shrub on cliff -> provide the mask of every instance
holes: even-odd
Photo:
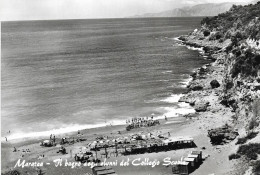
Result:
[[[229,155],[229,160],[236,159],[240,158],[241,156],[238,154],[232,153],[234,154]]]
[[[238,138],[238,142],[237,140],[236,144],[243,144],[247,142],[247,138],[245,137],[241,137],[243,138]]]
[[[252,171],[254,174],[255,175],[259,175],[260,173],[260,160],[257,161],[256,160],[253,164],[253,168]],[[260,3],[260,2],[259,1],[259,3]]]
[[[258,53],[257,55],[253,54],[252,50],[251,49],[247,49],[244,53],[240,53],[241,55],[236,58],[235,63],[232,68],[231,70],[231,74],[232,78],[235,78],[240,72],[242,76],[251,76],[256,77],[259,69],[260,69],[260,56]]]
[[[239,146],[237,153],[241,155],[247,156],[245,157],[251,160],[257,160],[257,156],[258,158],[257,154],[260,154],[260,143],[249,143],[251,144],[243,145]]]
[[[231,41],[233,46],[238,46],[239,45],[241,40],[246,39],[246,36],[244,32],[240,31],[237,31],[231,35]]]
[[[258,132],[250,132],[244,137],[238,138],[238,142],[237,140],[236,144],[244,144],[245,143],[249,140],[255,138],[258,134]]]
[[[223,33],[218,31],[219,32],[214,32],[216,33],[212,32],[209,38],[209,40],[218,40],[224,37]]]
[[[225,38],[231,38],[227,35],[225,33],[233,28],[235,32],[237,30],[243,31],[247,31],[244,33],[246,38],[250,37],[252,38],[259,39],[260,35],[259,26],[259,22],[255,21],[258,19],[255,17],[260,17],[260,2],[259,4],[242,6],[235,6],[235,5],[228,11],[217,16],[209,18],[204,18],[201,22],[202,25],[212,31],[214,29],[222,29],[220,30],[225,36]]]
[[[255,55],[254,58],[255,63],[258,65],[260,65],[260,55]]]
[[[218,40],[222,38],[224,37],[222,36],[224,36],[222,32],[217,32],[216,35],[216,40]]]
[[[225,89],[227,90],[231,89],[234,85],[233,81],[228,79],[228,80],[225,81]]]
[[[205,25],[203,24],[208,25],[210,24],[210,20],[212,20],[208,17],[204,18],[203,18],[201,22],[201,25]]]
[[[249,130],[251,130],[259,126],[259,124],[255,118],[253,117],[250,121],[248,127]]]

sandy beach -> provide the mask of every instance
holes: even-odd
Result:
[[[5,2],[3,8],[4,20],[1,24],[2,51],[1,60],[2,67],[1,84],[1,175],[162,175],[180,174],[203,175],[260,175],[260,169],[260,5],[260,1],[254,0],[243,2],[194,2],[187,1],[179,2],[160,0],[153,2],[126,2],[122,4],[115,1],[92,3],[82,1],[61,3],[55,0],[41,3],[28,0],[19,4]],[[174,2],[175,9],[170,9]]]
[[[121,162],[129,159],[130,163],[128,166],[112,166],[117,174],[138,174],[142,175],[151,174],[157,175],[160,174],[172,174],[172,165],[164,165],[164,159],[168,158],[172,161],[177,161],[188,155],[191,150],[202,150],[205,160],[199,168],[191,174],[197,175],[220,174],[235,174],[240,171],[237,166],[238,161],[229,161],[227,155],[231,154],[234,150],[234,141],[227,145],[213,146],[212,145],[208,136],[208,130],[219,127],[232,122],[231,116],[233,115],[230,108],[226,108],[219,104],[218,95],[220,89],[211,89],[209,82],[213,79],[217,79],[221,82],[223,77],[221,73],[223,70],[223,66],[213,63],[207,66],[210,73],[205,73],[204,78],[191,81],[189,84],[196,83],[204,84],[205,88],[201,91],[191,91],[184,95],[180,100],[189,103],[192,101],[197,101],[204,100],[209,102],[210,104],[206,112],[197,112],[187,117],[183,116],[175,118],[168,118],[168,121],[160,120],[160,125],[149,127],[138,128],[126,132],[125,125],[101,127],[79,131],[81,136],[86,141],[80,141],[73,144],[67,144],[63,145],[66,149],[68,154],[63,155],[56,152],[61,148],[59,144],[53,147],[46,147],[40,146],[40,142],[50,138],[38,138],[15,141],[2,142],[2,172],[7,172],[16,169],[23,174],[36,174],[40,170],[47,174],[82,174],[91,173],[91,168],[88,166],[81,166],[73,168],[63,165],[56,168],[53,161],[57,159],[67,160],[71,162],[75,162],[74,155],[90,143],[96,140],[97,137],[106,137],[111,140],[121,137],[129,137],[133,134],[142,133],[142,134],[155,133],[159,133],[167,138],[168,131],[173,136],[182,136],[193,137],[196,148],[183,149],[154,153],[149,153],[125,156],[120,155],[116,158],[115,155],[109,155],[106,162]],[[43,162],[43,167],[15,167],[19,159],[29,162]],[[133,160],[138,163],[140,157],[140,161],[148,158],[152,161],[159,161],[159,165],[152,167],[149,165],[133,165]],[[63,137],[78,139],[78,132],[56,135],[56,143],[59,143]],[[99,154],[98,157],[102,162],[106,159]],[[28,148],[31,152],[25,152]],[[13,152],[15,146],[17,151]],[[51,163],[48,165],[45,163]]]
[[[86,141],[78,142],[64,145],[68,153],[64,155],[60,153],[56,153],[59,149],[59,144],[55,147],[44,147],[40,146],[40,141],[44,140],[49,138],[44,138],[34,139],[27,141],[26,140],[15,143],[15,141],[6,142],[2,143],[2,172],[4,172],[15,169],[22,173],[33,174],[37,173],[40,169],[47,174],[82,174],[91,173],[91,168],[88,166],[82,166],[74,168],[63,166],[59,167],[55,167],[53,160],[60,159],[75,162],[74,158],[74,154],[78,152],[81,148],[94,141],[97,137],[104,136],[108,136],[109,139],[128,136],[138,133],[155,133],[159,132],[166,137],[169,131],[172,136],[186,136],[193,137],[197,148],[182,149],[163,152],[141,154],[115,157],[115,155],[108,156],[107,162],[121,162],[129,159],[131,165],[127,166],[112,166],[117,174],[133,174],[133,173],[142,175],[149,174],[172,174],[172,165],[163,165],[165,158],[170,158],[171,161],[177,161],[188,154],[192,150],[203,150],[203,157],[207,157],[201,166],[191,174],[203,175],[212,174],[226,174],[234,171],[239,172],[236,166],[237,162],[228,160],[227,155],[234,151],[234,143],[227,145],[213,147],[207,134],[207,130],[223,125],[226,123],[230,122],[231,111],[227,107],[226,110],[216,104],[217,99],[214,94],[206,97],[211,99],[211,106],[214,106],[214,110],[218,106],[218,112],[216,112],[211,110],[203,113],[197,113],[189,118],[182,117],[174,118],[170,118],[166,121],[162,119],[160,125],[144,128],[139,128],[128,131],[125,130],[125,126],[110,126],[80,131],[81,137],[87,139]],[[37,162],[50,163],[50,165],[43,164],[45,166],[37,168],[37,167],[14,168],[18,159],[25,160],[29,162]],[[148,158],[152,161],[157,160],[161,164],[154,167],[150,165],[138,165],[134,166],[131,162],[139,157],[141,161]],[[62,135],[56,136],[58,144],[61,137],[77,138],[78,133],[76,132]],[[196,95],[197,98],[202,98],[205,94],[201,93]],[[98,154],[98,158],[103,162],[105,158]],[[13,152],[14,147],[20,151]],[[27,149],[31,152],[21,152]],[[39,158],[42,154],[44,157],[40,159]],[[140,162],[137,159],[136,163]]]
[[[110,126],[83,130],[79,131],[81,139],[86,141],[77,141],[73,144],[68,144],[62,145],[66,148],[67,154],[56,153],[60,148],[59,142],[65,137],[70,139],[74,138],[75,140],[79,137],[78,132],[68,133],[56,136],[56,141],[57,145],[53,147],[46,147],[40,146],[40,142],[49,139],[48,137],[42,138],[37,138],[15,141],[2,142],[2,172],[7,172],[11,170],[17,170],[23,174],[36,174],[40,171],[49,174],[81,174],[92,173],[90,166],[80,166],[76,167],[66,166],[66,161],[75,163],[74,155],[99,137],[104,137],[111,140],[121,137],[130,137],[134,134],[145,134],[152,133],[156,136],[157,132],[166,137],[170,133],[172,137],[177,136],[192,137],[197,148],[190,148],[174,150],[162,152],[131,155],[125,156],[119,154],[117,158],[114,154],[109,154],[107,159],[97,153],[97,157],[102,161],[118,163],[111,166],[117,174],[127,175],[134,174],[138,174],[143,175],[152,174],[156,175],[161,174],[172,174],[172,165],[166,163],[165,160],[167,158],[172,161],[177,161],[188,155],[191,150],[201,150],[205,161],[191,174],[196,175],[201,175],[216,174],[220,175],[233,174],[240,174],[248,169],[248,165],[239,160],[228,160],[228,156],[236,151],[237,147],[235,144],[236,139],[226,144],[213,146],[208,135],[209,130],[228,124],[232,125],[234,121],[232,117],[234,113],[231,108],[225,107],[220,104],[219,96],[223,87],[212,89],[209,83],[216,78],[219,82],[223,81],[224,66],[218,62],[222,59],[222,54],[213,56],[218,60],[206,65],[196,70],[197,75],[202,69],[206,69],[201,78],[194,79],[188,83],[188,87],[198,84],[204,84],[203,90],[195,91],[191,90],[183,95],[179,101],[191,104],[195,102],[207,102],[206,110],[198,111],[194,114],[172,118],[168,118],[167,121],[163,119],[160,120],[160,125],[149,127],[142,127],[126,131],[126,125]],[[43,166],[39,167],[15,167],[19,159],[29,162],[43,162]],[[62,159],[62,166],[56,167],[54,161],[58,159]],[[142,161],[160,162],[154,166],[145,163],[142,165]],[[242,136],[245,132],[244,128],[236,128]],[[130,161],[130,165],[121,166],[120,163]],[[15,146],[18,152],[13,152]],[[22,151],[29,149],[30,152]],[[196,109],[196,105],[193,107]]]

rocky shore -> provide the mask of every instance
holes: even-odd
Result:
[[[246,137],[251,133],[255,133],[254,137],[246,140],[245,144],[256,143],[260,143],[259,128],[259,97],[260,93],[259,88],[259,73],[256,77],[250,76],[244,76],[232,77],[234,66],[233,53],[227,51],[232,45],[232,39],[227,39],[223,41],[209,39],[211,36],[205,36],[203,32],[206,30],[204,25],[200,30],[195,29],[193,33],[178,38],[182,44],[190,47],[203,48],[202,56],[206,59],[211,59],[212,63],[203,66],[191,74],[192,80],[187,87],[189,91],[182,97],[181,97],[179,101],[188,103],[194,107],[199,116],[198,120],[201,121],[202,125],[199,129],[205,130],[210,138],[212,145],[221,145],[217,147],[222,150],[225,146],[227,153],[223,155],[223,159],[231,159],[227,157],[241,148],[241,145],[238,144],[240,139]],[[227,161],[232,162],[233,171],[228,172],[227,170],[225,174],[253,174],[259,172],[259,162],[249,159],[246,156],[243,158]],[[251,52],[257,54],[258,50],[254,50]],[[232,169],[231,166],[226,169]],[[240,52],[244,52],[245,49]]]
[[[180,43],[189,47],[202,48],[200,53],[203,58],[212,60],[212,63],[203,66],[191,74],[192,79],[187,86],[188,92],[183,95],[178,102],[188,103],[195,108],[196,113],[187,115],[179,118],[169,118],[168,121],[162,120],[160,125],[153,126],[149,128],[140,128],[126,131],[125,126],[111,126],[80,131],[81,136],[85,139],[74,142],[74,138],[78,137],[79,133],[73,133],[57,136],[59,141],[65,137],[73,138],[73,144],[67,143],[63,145],[69,153],[63,155],[58,152],[60,144],[54,147],[41,147],[38,140],[31,142],[25,141],[21,143],[14,143],[10,142],[2,144],[1,167],[5,175],[14,173],[23,174],[54,174],[81,174],[92,173],[90,167],[78,167],[74,168],[61,166],[57,168],[53,165],[49,165],[38,168],[14,168],[17,160],[22,159],[28,161],[40,161],[44,163],[54,162],[53,160],[61,159],[72,162],[74,161],[73,155],[86,148],[88,144],[99,140],[98,138],[106,138],[112,140],[119,138],[130,137],[137,134],[145,134],[152,133],[167,137],[167,135],[175,136],[192,137],[197,147],[193,148],[174,150],[163,152],[141,154],[117,157],[112,155],[106,160],[110,161],[139,160],[154,160],[161,162],[167,157],[175,161],[179,160],[193,150],[203,150],[203,158],[205,159],[202,165],[190,174],[195,175],[256,175],[260,173],[260,116],[260,59],[257,41],[252,48],[252,42],[248,43],[249,38],[260,39],[260,32],[255,30],[259,29],[259,19],[253,15],[260,14],[260,3],[254,6],[238,7],[234,6],[229,12],[225,13],[211,19],[205,18],[201,29],[196,29],[188,35],[182,36],[178,38]],[[132,174],[144,175],[151,174],[172,174],[172,166],[165,166],[161,165],[156,167],[146,166],[114,166],[113,168],[117,174],[131,175]],[[104,160],[100,154],[98,159]],[[249,12],[245,18],[245,11]],[[13,151],[13,147],[20,151]],[[233,17],[240,15],[240,18]]]

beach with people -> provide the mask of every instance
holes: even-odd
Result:
[[[88,175],[92,174],[153,175],[185,174],[200,175],[250,175],[259,173],[260,121],[259,117],[260,91],[259,30],[259,3],[253,5],[239,6],[234,5],[229,11],[212,18],[182,18],[126,19],[127,24],[121,19],[61,21],[57,28],[51,21],[25,22],[31,24],[46,24],[48,39],[42,38],[41,45],[34,45],[36,39],[31,35],[30,45],[39,52],[24,49],[27,54],[20,56],[29,65],[24,65],[12,54],[5,57],[2,64],[20,68],[12,71],[5,67],[4,105],[3,110],[5,127],[2,131],[1,148],[1,171],[2,175],[19,174],[67,174]],[[11,35],[7,29],[18,23],[8,23],[4,28],[4,36],[5,42]],[[66,47],[62,48],[49,45],[49,39],[62,42]],[[62,39],[53,34],[58,29],[64,33]],[[12,32],[18,39],[27,32]],[[114,29],[111,31],[103,30],[100,24]],[[15,72],[18,79],[7,81]],[[18,89],[22,92],[10,93],[11,88]],[[169,31],[169,26],[181,29]],[[5,45],[3,49],[7,51],[12,47]],[[42,44],[49,50],[44,53]],[[245,11],[251,12],[244,17]],[[36,30],[30,25],[30,31]],[[76,25],[76,29],[67,27]],[[84,31],[91,24],[91,29]],[[20,77],[19,71],[24,72]],[[157,32],[158,22],[160,27]]]

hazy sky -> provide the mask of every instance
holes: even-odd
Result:
[[[139,14],[148,13],[152,13],[159,12],[176,8],[189,5],[194,5],[202,3],[208,3],[212,2],[216,3],[227,2],[245,2],[245,1],[249,2],[250,0],[186,0],[0,0],[0,18],[2,21],[19,20],[27,20],[50,19],[62,19],[95,18],[118,18],[131,16]]]

